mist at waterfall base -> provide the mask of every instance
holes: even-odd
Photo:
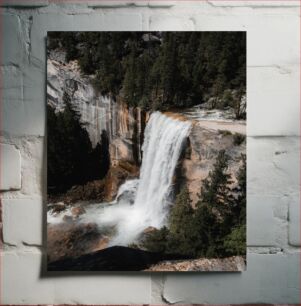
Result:
[[[171,118],[159,112],[154,112],[151,115],[144,132],[144,142],[142,148],[143,156],[139,179],[128,180],[120,186],[115,200],[111,203],[102,203],[98,205],[92,205],[86,209],[86,213],[79,218],[79,222],[94,222],[101,228],[115,227],[115,234],[110,240],[109,246],[127,246],[136,241],[146,228],[151,227],[160,228],[167,224],[167,220],[170,208],[172,204],[172,182],[177,163],[184,146],[191,127],[191,123],[187,121],[182,121]],[[55,219],[52,215],[51,220]]]

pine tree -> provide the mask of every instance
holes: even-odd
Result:
[[[197,246],[196,248],[199,255],[211,257],[212,256],[220,256],[224,255],[224,250],[222,241],[224,236],[229,233],[232,224],[228,221],[228,216],[231,215],[230,209],[233,198],[229,185],[231,183],[230,176],[227,172],[229,158],[226,154],[224,150],[221,150],[218,155],[213,170],[204,181],[201,190],[200,199],[197,204],[197,208],[195,214],[195,227],[197,230]]]
[[[231,174],[227,173],[228,163],[229,158],[226,154],[224,150],[219,151],[213,171],[209,172],[208,178],[204,179],[203,185],[200,196],[201,198],[200,202],[205,203],[213,207],[221,212],[227,208],[228,203],[232,200],[232,196],[230,194],[230,190],[229,186],[231,183]]]
[[[74,185],[79,184],[83,184],[91,180],[100,179],[104,177],[108,171],[109,163],[108,140],[106,136],[102,134],[102,140],[100,144],[93,149],[86,129],[81,125],[79,114],[72,108],[70,98],[65,92],[63,99],[65,104],[64,111],[56,114],[54,110],[51,106],[47,105],[48,125],[48,179],[49,193],[56,192],[64,192]]]
[[[192,220],[194,212],[192,208],[191,203],[189,192],[186,186],[180,191],[181,192],[177,195],[175,203],[172,207],[169,219],[169,228],[170,232],[168,237],[167,248],[167,252],[174,253],[184,255],[192,256],[194,253],[194,242],[190,239],[192,239],[194,230],[192,225]]]

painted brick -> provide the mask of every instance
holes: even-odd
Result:
[[[259,8],[266,7],[282,7],[280,8],[287,7],[297,7],[298,5],[298,0],[294,1],[256,1],[248,0],[240,1],[242,0],[232,1],[220,1],[208,0],[207,2],[211,5],[215,7],[255,7]]]
[[[2,98],[3,100],[8,102],[9,103],[17,102],[18,103],[22,102],[23,96],[22,88],[23,84],[22,73],[19,67],[17,66],[11,65],[7,65],[9,66],[1,66],[0,69],[2,84]],[[5,113],[4,116],[4,120],[6,116],[6,114]]]
[[[14,64],[17,65],[21,63],[23,58],[24,46],[22,39],[20,21],[17,15],[11,14],[5,13],[7,14],[1,14],[1,20],[4,31],[2,47],[2,56],[1,65],[10,65]]]
[[[293,66],[282,68],[276,65],[272,67],[249,67],[247,76],[248,84],[248,124],[247,131],[249,136],[258,135],[299,135],[300,131],[300,85],[298,79],[299,71],[298,67]]]
[[[300,194],[290,195],[289,212],[289,243],[294,246],[301,246],[300,227]]]
[[[45,47],[46,47],[45,40],[47,36],[47,31],[119,31],[127,31],[142,30],[142,16],[137,13],[130,13],[102,12],[100,13],[95,13],[80,15],[50,14],[38,14],[33,17],[33,21],[31,34],[32,48],[32,57],[41,64],[45,66],[45,56],[46,52]]]
[[[256,254],[248,254],[248,266],[246,272],[236,273],[207,273],[183,274],[180,278],[178,274],[167,274],[165,278],[163,296],[169,303],[179,303],[184,304],[189,303],[221,304],[233,303],[231,304],[250,303],[298,303],[300,299],[299,292],[299,284],[300,254],[289,254],[285,255],[281,254],[272,255],[264,254],[260,255]],[[235,295],[232,289],[235,288]]]
[[[278,245],[283,246],[286,242],[286,233],[287,203],[287,199],[273,196],[264,196],[260,195],[256,196],[250,195],[247,199],[247,246],[273,246]]]
[[[151,303],[154,305],[158,305],[162,304],[162,293],[164,285],[164,273],[153,273],[150,275],[151,279]]]
[[[102,14],[96,14],[76,17],[72,15],[48,14],[37,15],[33,20],[33,24],[31,34],[31,52],[30,59],[31,65],[27,63],[27,56],[22,63],[23,79],[21,75],[20,76],[24,82],[22,89],[20,82],[15,90],[10,90],[13,94],[18,95],[23,94],[23,101],[10,101],[4,99],[3,110],[5,114],[3,128],[5,132],[11,135],[34,135],[41,136],[45,135],[45,84],[46,80],[45,59],[46,50],[45,49],[45,40],[48,30],[84,30],[106,30],[110,29],[115,30],[126,30],[139,29],[142,25],[141,16],[138,14],[119,14],[106,13]],[[17,58],[22,56],[17,54],[12,57]],[[9,60],[8,55],[4,56]],[[16,45],[15,49],[20,49]]]
[[[1,255],[2,268],[1,270],[3,282],[2,285],[2,295],[1,299],[3,304],[38,304],[55,303],[55,287],[53,281],[40,278],[40,272],[42,261],[41,262],[42,257],[40,253],[17,253],[13,252],[9,253],[3,252]]]
[[[14,135],[43,135],[45,127],[45,102],[44,87],[45,75],[39,70],[35,68],[23,68],[22,70],[13,66],[1,68],[4,76],[3,105],[3,121],[2,128],[7,134]]]
[[[23,243],[41,245],[42,203],[41,198],[45,191],[45,143],[42,137],[28,137],[45,135],[45,38],[48,30],[197,30],[247,30],[248,44],[248,136],[299,135],[299,45],[299,1],[185,1],[178,3],[171,1],[88,1],[84,4],[62,4],[57,1],[46,7],[34,11],[33,6],[47,6],[48,0],[27,1],[21,0],[4,0],[17,8],[3,15],[4,26],[3,61],[1,69],[3,77],[3,119],[4,137],[16,136],[21,140],[15,141],[17,149],[11,145],[1,144],[2,185],[6,183],[8,189],[20,189],[22,176],[22,189],[3,196],[19,198],[14,200],[4,199],[4,241],[17,245],[19,253],[12,252],[4,253],[2,262],[3,298],[1,302],[5,304],[79,304],[109,304],[168,303],[298,303],[300,286],[299,280],[300,266],[300,219],[299,194],[300,184],[299,137],[248,137],[248,244],[251,252],[248,256],[248,271],[240,273],[162,274],[106,273],[45,277],[41,277],[41,254],[37,249],[25,247]],[[295,254],[281,254],[270,255],[264,253],[279,252],[283,249],[285,253],[299,252]],[[2,146],[10,153],[3,154]],[[33,16],[31,29],[29,16]],[[153,9],[144,8],[146,4]],[[32,9],[24,10],[25,6]]]
[[[0,69],[3,81],[3,85],[2,112],[3,116],[2,123],[2,131],[10,135],[40,135],[44,134],[45,126],[45,73],[44,64],[37,67],[36,61],[33,59],[30,67],[28,63],[28,57],[26,43],[28,39],[25,35],[21,36],[19,18],[11,14],[4,14],[4,28],[8,29],[5,33],[4,38],[3,65]],[[23,28],[22,33],[24,34],[25,30]]]
[[[0,151],[1,153],[0,158],[1,158],[0,162],[1,166],[0,170],[1,176],[1,182],[0,189],[1,191],[10,190],[16,190],[21,188],[21,158],[20,151],[15,148],[14,146],[6,144],[0,144]]]
[[[20,136],[21,135],[33,135],[40,136],[45,134],[45,80],[45,69],[26,64],[21,68],[13,66],[6,66],[1,68],[1,71],[4,77],[3,80],[4,87],[3,92],[3,102],[2,106],[3,118],[2,128],[4,132],[10,135]]]
[[[99,8],[112,8],[131,7],[148,6],[149,2],[150,1],[122,1],[114,0],[112,1],[86,1],[88,6],[88,7]]]
[[[0,6],[9,7],[39,7],[46,6],[50,3],[49,2],[48,0],[3,0],[0,2]]]
[[[150,279],[148,274],[122,273],[105,273],[83,274],[75,276],[74,274],[57,274],[41,275],[42,258],[42,254],[37,251],[35,252],[6,252],[2,253],[2,302],[4,304],[92,304],[132,304],[149,303],[150,283]]]
[[[15,121],[16,123],[15,127],[10,126],[10,130],[14,130],[14,134],[24,135],[28,135],[45,136],[46,103],[46,96],[45,92],[46,76],[45,64],[42,65],[42,63],[36,59],[32,59],[32,65],[26,65],[23,69],[24,78],[23,107],[18,109],[18,112],[16,112],[20,119]],[[20,118],[25,118],[23,120]]]
[[[293,14],[257,14],[255,18],[248,17],[246,26],[248,32],[247,37],[248,53],[248,66],[270,66],[277,65],[285,69],[288,66],[293,65],[298,66],[300,63],[300,54],[297,45],[299,41],[299,33],[298,31],[299,19],[296,7]]]
[[[190,16],[184,17],[160,15],[156,14],[151,16],[149,22],[149,30],[152,31],[187,31],[194,30],[194,25],[193,20],[188,17]]]
[[[22,159],[22,195],[19,195],[19,197],[30,197],[39,198],[46,195],[46,146],[44,138],[39,138],[25,139],[20,143],[20,147]]]
[[[299,67],[300,60],[299,51],[299,11],[297,7],[287,10],[260,10],[248,8],[235,8],[226,11],[222,8],[208,8],[200,6],[200,8],[194,7],[194,12],[187,10],[184,11],[187,16],[188,13],[195,22],[196,31],[247,31],[247,60],[248,66],[262,66],[264,67],[277,65],[284,68],[291,66]]]
[[[23,110],[23,81],[22,72],[18,66],[3,66],[0,68],[1,78],[3,80],[2,87],[2,113],[3,111],[2,120],[2,131],[11,134],[15,132],[17,133],[23,131],[15,127],[19,124],[18,116]]]
[[[300,168],[299,152],[300,146],[298,137],[248,137],[247,144],[247,181],[248,195],[270,195],[283,196],[298,192],[300,181]]]
[[[160,1],[153,0],[149,0],[149,7],[156,8],[170,8],[178,4],[180,2],[174,1],[166,1],[158,0]]]
[[[22,247],[24,243],[30,245],[42,245],[43,223],[44,218],[43,213],[43,204],[42,199],[2,199],[3,213],[3,242],[20,247]]]
[[[158,1],[154,0],[128,1],[120,1],[116,0],[110,1],[105,1],[98,0],[94,1],[86,1],[88,7],[99,8],[114,8],[135,7],[142,7],[163,8],[169,8],[175,5],[177,1]]]

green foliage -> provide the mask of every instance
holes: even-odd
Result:
[[[246,235],[245,231],[246,223],[246,160],[244,154],[242,157],[242,166],[237,174],[238,185],[235,190],[230,188],[231,181],[230,176],[227,172],[229,159],[224,150],[220,151],[218,155],[213,169],[203,183],[199,201],[195,209],[192,208],[188,190],[185,186],[177,196],[175,203],[171,209],[168,228],[165,227],[158,231],[153,232],[148,235],[144,241],[143,246],[151,251],[162,252],[176,254],[193,258],[200,257],[223,257],[237,255],[245,255],[246,245]]]
[[[236,227],[232,230],[230,234],[225,237],[224,244],[225,251],[229,254],[246,255],[246,225],[243,225]]]
[[[228,130],[218,130],[219,134],[220,134],[224,137],[231,136],[232,134],[232,132]]]
[[[233,144],[237,146],[241,145],[245,140],[246,139],[245,135],[237,133],[235,135],[234,133],[233,140]]]
[[[192,255],[194,250],[193,249],[193,241],[190,240],[193,236],[193,229],[191,219],[194,213],[192,208],[188,188],[184,187],[177,196],[176,201],[172,208],[170,215],[169,222],[169,233],[167,245],[167,252],[185,255]]]
[[[230,174],[227,173],[229,157],[228,157],[223,149],[218,154],[213,171],[209,172],[208,177],[203,181],[203,185],[201,189],[200,199],[197,205],[197,209],[195,213],[195,220],[198,236],[197,255],[210,257],[219,256],[226,256],[225,251],[222,245],[222,241],[231,228],[232,224],[232,212],[231,208],[232,204],[235,200],[229,186],[232,183]]]
[[[107,135],[103,131],[101,144],[98,144],[93,150],[87,131],[81,125],[79,121],[79,115],[72,109],[69,97],[66,93],[64,96],[65,107],[64,111],[56,114],[54,110],[51,106],[47,105],[48,141],[48,167],[48,193],[59,193],[65,191],[75,184],[83,184],[89,181],[103,178],[107,172],[109,166],[108,139]]]
[[[230,190],[229,186],[231,182],[231,174],[227,173],[228,163],[229,158],[226,154],[224,150],[221,150],[218,154],[215,165],[213,171],[209,172],[208,178],[203,181],[203,185],[201,191],[201,199],[198,204],[199,205],[206,204],[211,206],[218,210],[221,214],[225,210],[229,202],[232,201],[232,197],[230,194]]]
[[[224,91],[221,101],[222,101],[222,103],[221,107],[224,107],[233,106],[233,102],[234,100],[231,90],[228,89]]]
[[[247,173],[246,168],[246,155],[244,154],[243,153],[241,157],[242,161],[242,165],[238,172],[237,178],[238,180],[238,196],[236,201],[235,201],[233,210],[235,213],[235,223],[238,224],[245,224],[246,222],[246,189],[247,191],[246,177]]]
[[[166,251],[167,243],[168,239],[169,231],[165,226],[159,230],[149,233],[147,235],[146,239],[144,239],[143,243],[143,247],[150,251],[154,252],[165,253]]]
[[[195,212],[194,217],[192,220],[193,224],[194,232],[194,250],[195,248],[194,255],[196,257],[215,257],[219,255],[217,252],[216,246],[220,245],[218,244],[221,230],[220,223],[218,217],[214,212],[210,206],[204,204],[202,205],[198,204],[198,207]]]
[[[67,60],[78,59],[82,72],[94,75],[94,85],[101,93],[115,96],[122,96],[129,105],[142,107],[146,109],[157,109],[164,110],[172,108],[181,108],[199,104],[204,100],[206,96],[213,97],[225,102],[221,107],[229,105],[235,107],[237,119],[245,115],[240,108],[241,98],[245,92],[246,84],[246,35],[242,32],[108,32],[50,32],[48,48],[53,49],[61,45],[67,52]],[[238,93],[236,97],[230,97],[230,92],[235,89]],[[225,95],[226,100],[221,99]]]

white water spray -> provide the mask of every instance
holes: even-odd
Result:
[[[86,222],[97,221],[100,227],[116,226],[116,235],[110,240],[110,246],[118,245],[125,246],[135,241],[147,227],[154,227],[159,229],[166,224],[171,202],[172,184],[175,169],[187,137],[189,133],[191,125],[190,121],[182,121],[166,116],[159,112],[154,112],[151,115],[144,132],[143,156],[139,179],[126,181],[119,189],[116,199],[111,205],[107,205],[95,210],[95,206],[80,217],[81,221]]]
[[[126,245],[134,241],[144,229],[150,226],[160,228],[166,223],[167,216],[169,211],[170,199],[172,188],[172,182],[175,169],[186,139],[189,133],[191,124],[190,122],[177,120],[164,115],[159,112],[155,112],[151,116],[148,122],[144,133],[143,156],[138,187],[131,183],[129,187],[137,188],[136,198],[133,205],[126,209],[124,216],[117,225],[117,235],[112,240],[111,245]],[[123,184],[119,189],[125,189]]]

